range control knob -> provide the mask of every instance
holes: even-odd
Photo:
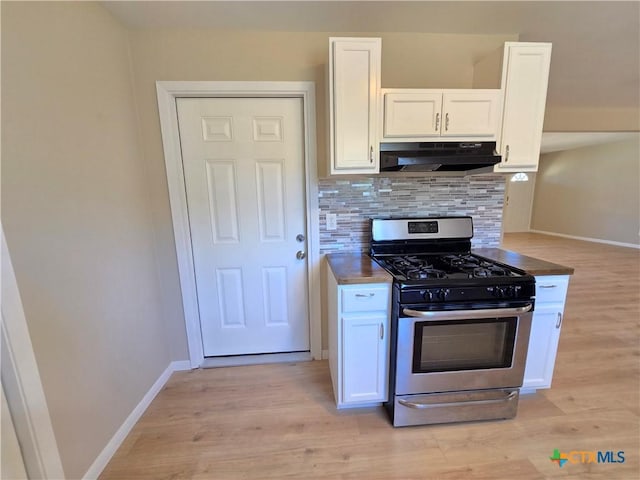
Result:
[[[447,297],[450,291],[448,290],[450,289],[441,289],[437,292],[437,296],[439,300],[444,301]]]
[[[506,297],[506,292],[504,287],[495,287],[493,290],[493,295],[498,298],[502,298]]]
[[[424,294],[424,298],[425,300],[430,302],[434,300],[435,298],[434,292],[430,290],[426,290]]]
[[[521,287],[517,286],[505,286],[501,287],[495,287],[493,291],[495,297],[502,298],[515,298]]]

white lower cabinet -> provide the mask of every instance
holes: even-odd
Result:
[[[568,287],[569,276],[536,276],[536,299],[524,376],[523,389],[530,390],[550,388],[552,381],[553,373],[563,319],[565,302]]]
[[[329,268],[328,283],[329,361],[334,394],[338,408],[358,407],[381,403],[387,400],[389,345],[388,335],[389,326],[390,284],[361,284],[339,285]]]
[[[387,352],[386,343],[388,319],[385,313],[371,315],[355,316],[343,315],[340,321],[342,332],[342,402],[346,404],[361,402],[378,402],[386,400],[387,392]]]

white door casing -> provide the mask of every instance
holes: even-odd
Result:
[[[1,432],[0,433],[0,478],[16,480],[27,480],[28,478],[24,461],[18,440],[14,424],[5,395],[3,385],[2,389],[0,418],[3,420],[0,423]]]
[[[309,332],[307,292],[306,236],[302,120],[302,101],[298,98],[179,98],[177,106],[187,197],[202,336],[205,357],[215,356],[304,351],[309,351]]]
[[[305,174],[307,250],[308,265],[307,280],[309,295],[310,339],[311,356],[315,359],[321,359],[320,291],[319,216],[317,193],[317,172],[315,148],[315,87],[313,82],[226,82],[158,81],[156,86],[174,233],[190,362],[193,369],[201,366],[204,360],[191,241],[191,234],[188,220],[184,173],[181,154],[176,106],[176,99],[186,97],[232,97],[301,98],[303,105],[303,123]]]
[[[2,229],[1,268],[1,287],[0,304],[1,318],[0,325],[1,381],[3,391],[21,450],[28,478],[57,479],[64,478],[64,472],[39,372],[14,271],[5,237]]]

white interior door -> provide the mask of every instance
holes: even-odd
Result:
[[[528,181],[511,181],[514,175],[509,175],[506,182],[504,207],[503,212],[503,231],[507,233],[510,232],[528,232],[530,228],[530,223],[534,193],[535,179],[535,174],[527,173]]]
[[[178,98],[177,104],[181,143],[204,354],[208,357],[214,356],[302,351],[309,351],[309,328],[306,247],[306,207],[304,185],[304,159],[302,98]]]

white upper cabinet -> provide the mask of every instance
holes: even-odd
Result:
[[[330,38],[329,71],[330,167],[330,174],[378,173],[379,169],[379,137],[378,133],[379,111],[379,96],[381,76],[381,38]]]
[[[551,43],[506,42],[504,47],[502,77],[502,88],[504,96],[501,133],[498,141],[499,152],[502,156],[502,162],[493,168],[497,172],[537,171],[539,159],[546,100],[551,53]]]
[[[461,90],[457,92],[444,92],[443,97],[443,126],[441,136],[470,137],[482,137],[487,140],[496,137],[498,122],[500,99],[500,90]]]
[[[383,141],[433,141],[434,137],[450,137],[442,140],[481,140],[489,141],[495,139],[499,123],[500,103],[500,90],[480,89],[439,90],[425,89],[382,89],[382,95],[384,99]]]
[[[398,137],[417,138],[440,136],[440,131],[442,104],[442,93],[437,91],[406,89],[384,89],[382,93],[384,100],[383,139],[394,139]]]

